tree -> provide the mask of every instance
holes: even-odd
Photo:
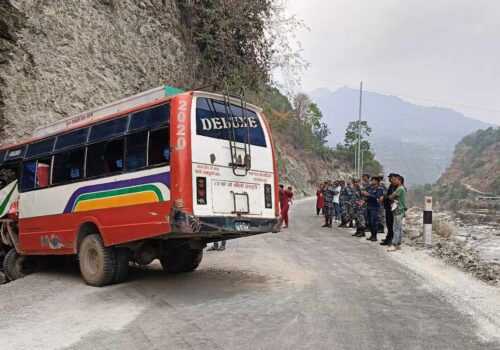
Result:
[[[368,125],[367,121],[361,121],[361,123],[358,121],[353,121],[349,123],[349,124],[346,130],[344,142],[347,147],[357,144],[358,140],[358,131],[359,125],[361,128],[360,132],[361,136],[360,138],[362,142],[361,143],[362,149],[369,150],[370,146],[369,142],[364,139],[369,136],[372,130]]]

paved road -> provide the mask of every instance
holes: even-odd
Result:
[[[165,275],[157,265],[133,269],[128,283],[104,288],[93,288],[84,285],[75,266],[52,269],[0,287],[0,348],[55,348],[94,349],[98,348],[127,349],[468,349],[499,349],[499,344],[481,343],[472,321],[453,308],[445,299],[426,288],[419,277],[390,259],[387,252],[378,245],[351,236],[349,230],[320,228],[321,218],[313,216],[313,201],[304,201],[294,204],[291,214],[292,228],[280,234],[268,234],[230,242],[226,252],[207,252],[199,270],[189,275]]]

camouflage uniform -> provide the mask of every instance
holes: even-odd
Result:
[[[365,225],[365,206],[360,206],[359,201],[363,199],[363,197],[361,191],[362,191],[361,187],[354,187],[353,190],[353,197],[352,195],[353,201],[353,213],[354,217],[353,217],[356,222],[356,227],[359,229],[364,229]]]
[[[339,199],[341,211],[341,221],[345,223],[349,222],[350,220],[350,204],[351,190],[347,185],[342,188],[340,192]]]

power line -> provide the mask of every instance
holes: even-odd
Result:
[[[367,89],[366,88],[363,90],[371,92],[391,95],[399,97],[407,98],[424,101],[436,103],[453,106],[471,109],[483,111],[487,112],[500,113],[500,110],[498,110],[487,108],[477,107],[468,105],[464,105],[455,103],[436,100],[422,97],[418,97],[400,94],[388,91],[381,90]],[[305,76],[306,78],[318,80],[332,83],[347,86],[353,88],[358,88],[356,85],[348,83],[310,76]]]

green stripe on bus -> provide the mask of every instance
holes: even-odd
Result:
[[[128,188],[117,189],[100,192],[84,194],[80,195],[75,202],[72,209],[73,212],[79,202],[84,201],[95,199],[99,199],[113,197],[128,194],[132,194],[142,192],[150,191],[155,193],[159,201],[162,202],[164,201],[163,196],[160,189],[154,185],[149,184]]]
[[[13,193],[16,188],[17,184],[13,186],[13,187],[6,198],[4,200],[0,206],[0,213],[2,213],[4,211],[6,207],[8,202],[9,202],[11,197]]]

